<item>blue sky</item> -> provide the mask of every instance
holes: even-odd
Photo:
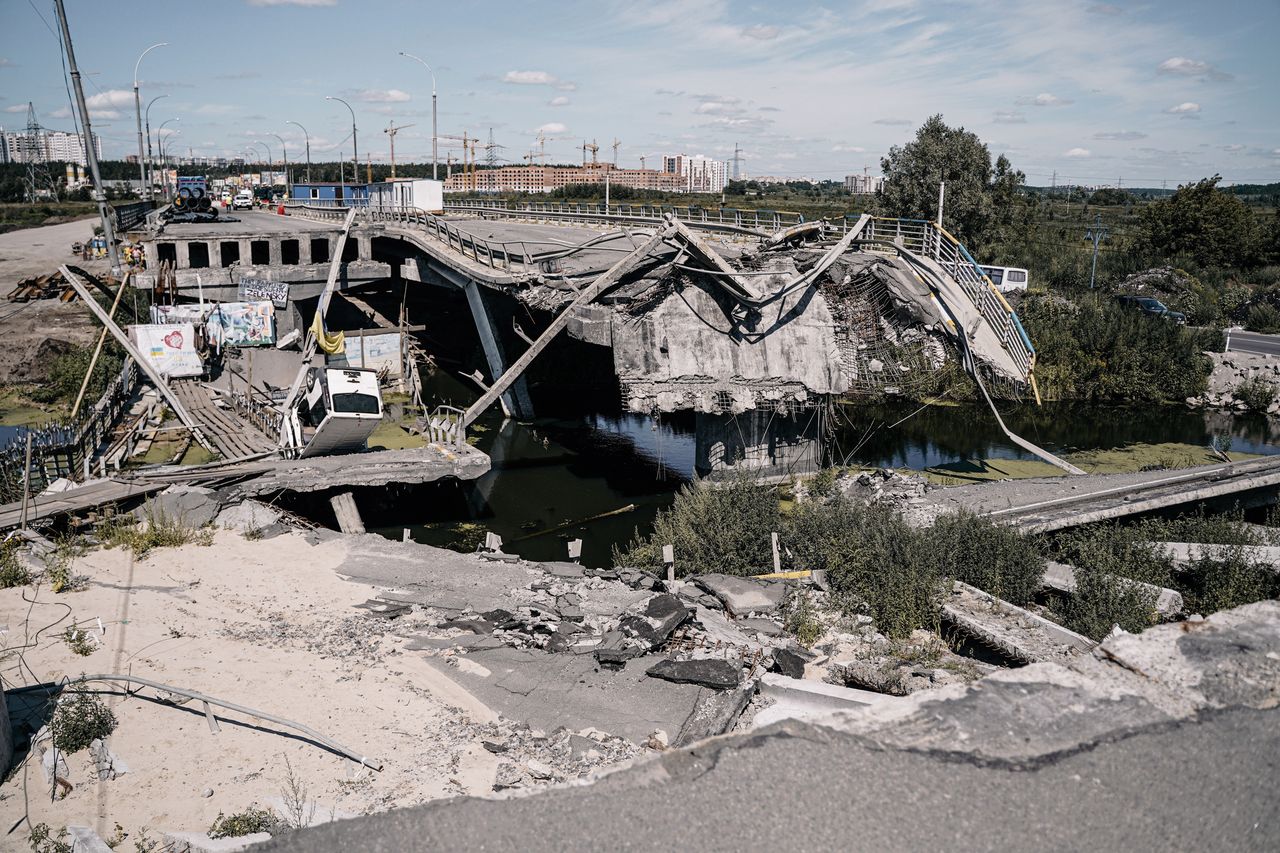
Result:
[[[520,162],[542,127],[553,160],[579,161],[583,139],[599,141],[601,158],[609,158],[616,138],[620,165],[639,166],[639,157],[681,152],[728,158],[740,143],[747,173],[836,178],[871,167],[933,112],[976,133],[1041,185],[1057,170],[1059,182],[1169,186],[1218,172],[1231,182],[1280,181],[1280,1],[1268,0],[1126,2],[965,0],[862,0],[821,4],[683,0],[559,2],[387,2],[383,0],[66,0],[75,46],[107,157],[134,151],[132,76],[137,55],[153,42],[170,42],[146,56],[139,73],[144,101],[165,94],[151,109],[152,126],[176,116],[174,150],[231,157],[263,139],[278,158],[277,133],[287,141],[290,160],[302,159],[302,133],[289,118],[308,127],[315,161],[350,154],[349,113],[324,95],[345,97],[356,110],[361,153],[388,160],[387,123],[414,124],[396,138],[397,160],[430,160],[430,77],[422,66],[396,54],[402,49],[432,63],[438,83],[441,134],[495,136],[508,160]],[[55,35],[49,0],[0,0],[0,122],[8,129],[23,126],[28,99],[48,127],[71,128]]]

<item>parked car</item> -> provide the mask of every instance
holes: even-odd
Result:
[[[991,266],[981,266],[982,271],[987,275],[998,290],[1003,293],[1027,290],[1029,277],[1027,270],[1022,268]]]
[[[254,198],[251,192],[246,191],[242,191],[237,193],[233,200],[232,207],[237,210],[246,209],[251,209],[254,204]]]
[[[1115,299],[1121,307],[1133,310],[1138,310],[1147,315],[1174,321],[1180,325],[1186,325],[1186,318],[1185,314],[1171,310],[1156,298],[1147,296],[1119,295]]]

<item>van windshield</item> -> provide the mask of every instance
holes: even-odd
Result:
[[[381,414],[378,398],[372,395],[357,393],[336,393],[331,396],[332,410],[336,413],[349,413],[375,415]]]

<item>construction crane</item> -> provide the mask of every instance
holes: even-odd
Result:
[[[621,141],[615,137],[611,145],[613,152],[613,164],[615,168],[618,166],[618,150],[621,144]]]
[[[589,149],[591,152],[593,165],[597,164],[597,156],[599,148],[594,139],[591,143],[583,142],[582,146],[583,156],[583,166],[587,166],[586,153]]]
[[[465,189],[474,189],[476,184],[475,165],[476,145],[479,141],[478,137],[471,136],[465,130],[462,136],[443,134],[437,134],[437,139],[446,139],[461,142],[462,148],[463,184]]]
[[[388,134],[390,142],[391,179],[395,180],[396,176],[394,142],[396,134],[401,130],[414,127],[414,124],[395,126],[393,121],[390,121],[388,127],[384,129],[384,133]]]
[[[531,153],[524,158],[528,160],[539,159],[544,165],[546,156],[545,145],[546,141],[554,141],[566,139],[568,137],[559,137],[545,136],[540,130],[535,139],[539,149],[537,154]]]

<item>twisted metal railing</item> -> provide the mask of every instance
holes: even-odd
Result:
[[[444,204],[447,211],[478,214],[497,213],[509,216],[536,217],[595,222],[604,221],[622,221],[652,224],[660,223],[666,214],[671,214],[689,226],[732,231],[770,233],[805,221],[803,215],[797,212],[762,209],[708,208],[695,205],[679,206],[667,205],[539,202],[515,203],[499,200],[467,200]]]

